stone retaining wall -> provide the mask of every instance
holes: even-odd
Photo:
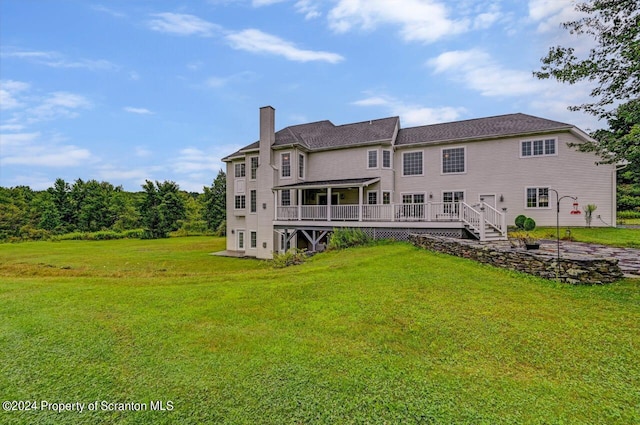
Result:
[[[541,251],[528,251],[522,248],[513,248],[507,243],[496,243],[482,244],[474,240],[457,239],[423,234],[411,234],[408,240],[415,245],[422,248],[470,259],[495,266],[527,273],[549,279],[558,279],[563,282],[573,284],[599,284],[610,283],[622,278],[623,274],[616,259],[578,255],[563,255],[558,266],[557,255]]]

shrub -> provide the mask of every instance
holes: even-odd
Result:
[[[305,263],[307,256],[305,251],[297,248],[292,248],[284,253],[280,254],[275,254],[273,259],[271,263],[274,268],[282,268],[300,264]]]
[[[523,215],[520,215],[515,218],[515,224],[518,229],[524,229],[524,223],[527,218],[527,217]]]
[[[640,219],[640,211],[619,211],[617,214],[618,218],[629,219],[633,219],[637,218]]]
[[[528,231],[533,231],[536,227],[536,222],[531,218],[526,218],[523,224],[523,227],[525,231],[530,232]]]
[[[226,236],[226,220],[223,220],[218,226],[215,231],[213,235],[217,236],[221,237]]]
[[[355,246],[365,245],[371,242],[371,238],[360,229],[350,228],[335,228],[329,239],[328,249],[342,249]]]

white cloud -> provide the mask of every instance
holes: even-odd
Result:
[[[256,7],[266,6],[282,2],[287,0],[253,0],[252,3],[253,6]]]
[[[11,80],[2,80],[0,83],[0,109],[4,110],[15,109],[23,106],[23,103],[15,97],[21,92],[28,90],[31,86],[27,83]]]
[[[33,51],[19,50],[12,48],[7,48],[2,53],[2,57],[19,59],[54,68],[66,68],[71,69],[75,68],[82,69],[87,69],[92,71],[107,70],[118,70],[119,66],[107,60],[101,59],[69,59],[59,52],[51,51]]]
[[[254,81],[259,77],[255,73],[248,71],[241,72],[224,77],[214,76],[208,78],[205,82],[205,87],[217,89],[237,82],[246,83]]]
[[[338,63],[345,59],[340,55],[335,53],[300,49],[290,42],[273,35],[265,33],[257,29],[247,29],[242,31],[230,34],[226,36],[232,47],[236,49],[243,50],[255,53],[263,53],[281,56],[289,60],[301,62],[316,61],[322,61],[332,63]]]
[[[380,106],[386,108],[391,115],[396,115],[401,117],[401,122],[404,127],[417,126],[445,122],[455,121],[465,112],[464,108],[446,107],[431,108],[420,105],[406,103],[390,96],[378,95],[374,95],[351,103],[358,106]]]
[[[577,19],[581,16],[581,12],[575,11],[575,0],[529,0],[528,9],[529,7],[529,18],[535,22],[539,22],[537,29],[540,33],[558,30],[562,22],[571,21]]]
[[[4,134],[0,136],[2,150],[0,158],[0,162],[3,166],[12,165],[34,166],[58,168],[82,165],[93,158],[89,150],[73,145],[59,144],[59,137],[53,136],[48,139],[44,139],[40,133],[23,133],[21,134]]]
[[[27,122],[31,123],[62,118],[74,118],[78,116],[77,109],[87,109],[92,107],[91,102],[83,96],[72,93],[64,92],[55,92],[43,99],[38,105],[26,109]]]
[[[477,49],[462,51],[451,51],[443,53],[435,58],[428,61],[427,65],[433,68],[436,74],[446,73],[452,79],[462,83],[485,96],[517,96],[531,94],[538,92],[544,88],[544,82],[535,79],[530,71],[525,71],[509,69],[494,61],[488,53]]]
[[[153,152],[145,147],[141,146],[136,146],[134,152],[137,157],[142,157],[140,158],[149,157],[153,154]]]
[[[126,18],[127,16],[126,14],[106,7],[101,5],[95,5],[91,7],[92,9],[99,12],[108,14],[116,18]]]
[[[388,24],[400,26],[400,34],[407,41],[433,42],[446,36],[467,31],[470,27],[469,19],[455,20],[450,19],[445,5],[434,0],[398,0],[393,2],[386,0],[339,0],[337,5],[330,11],[328,16],[331,28],[338,32],[347,32],[354,28],[360,28],[366,30],[371,30],[381,25]]]
[[[156,31],[180,35],[197,35],[205,37],[213,36],[216,31],[220,30],[219,26],[206,21],[194,15],[173,13],[159,13],[151,15],[156,18],[148,22],[149,28]]]
[[[297,12],[305,15],[305,19],[309,20],[312,19],[317,18],[321,16],[318,5],[314,2],[310,0],[300,0],[295,3],[295,8]]]
[[[153,114],[153,112],[145,108],[141,108],[128,106],[123,108],[124,111],[131,113],[142,115],[146,115]]]

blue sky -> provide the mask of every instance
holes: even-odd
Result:
[[[258,139],[258,108],[269,104],[276,109],[276,128],[327,119],[336,125],[398,115],[403,127],[521,112],[570,123],[588,131],[605,125],[586,114],[565,109],[588,100],[589,84],[569,85],[535,79],[532,74],[551,45],[571,45],[584,53],[589,41],[573,38],[559,24],[577,16],[569,0],[200,0],[184,1],[162,0],[1,0],[0,5],[0,186],[30,185],[34,190],[50,187],[56,178],[106,181],[137,192],[144,180],[175,180],[182,189],[201,192],[223,167],[220,158]]]

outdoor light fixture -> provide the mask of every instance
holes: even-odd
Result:
[[[264,202],[262,205],[262,208],[266,210],[267,206],[266,202],[265,204]]]
[[[501,202],[504,202],[504,197],[502,193],[499,198],[500,203]]]
[[[429,194],[429,198],[432,199],[433,199],[433,194],[431,191]]]

